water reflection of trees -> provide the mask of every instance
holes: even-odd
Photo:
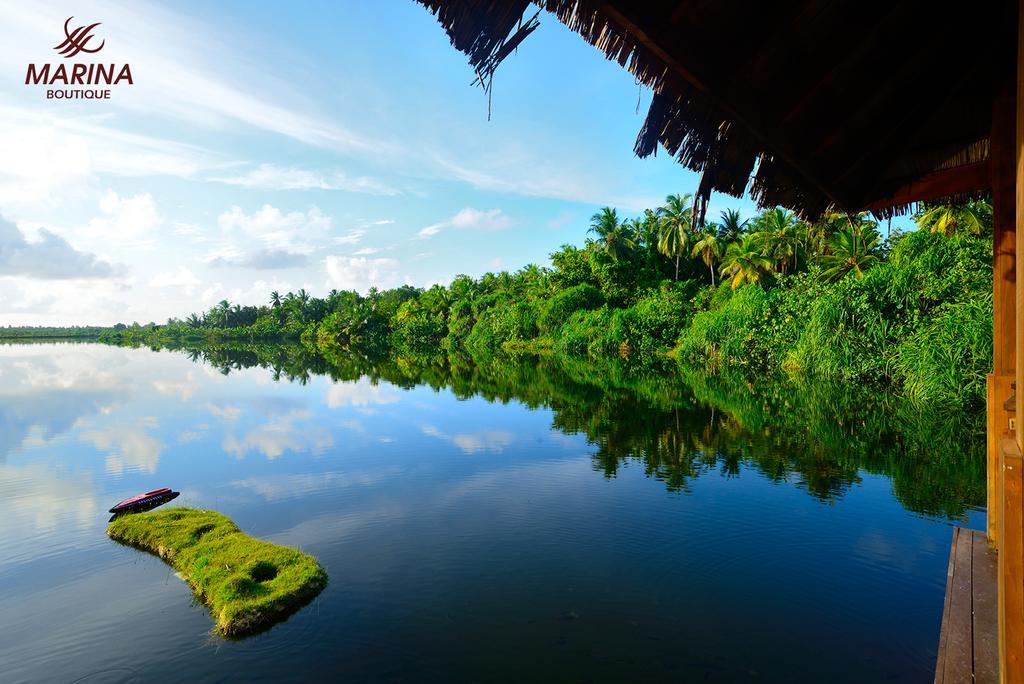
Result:
[[[632,368],[626,365],[550,357],[509,357],[475,358],[445,354],[375,358],[350,354],[321,355],[295,345],[238,345],[188,350],[189,358],[215,366],[224,374],[250,367],[268,368],[275,379],[306,384],[312,376],[325,375],[337,381],[353,381],[363,377],[408,388],[422,384],[450,391],[460,398],[478,396],[492,402],[516,402],[552,409],[554,427],[564,433],[584,435],[594,445],[593,468],[611,479],[627,463],[637,463],[672,491],[688,492],[695,479],[712,474],[731,478],[750,468],[773,481],[792,483],[822,501],[838,500],[868,472],[889,477],[896,497],[910,510],[931,515],[961,518],[968,508],[983,504],[985,495],[984,422],[983,415],[933,415],[862,386],[798,385],[770,379],[753,386],[746,381],[679,370],[669,361],[657,367]]]

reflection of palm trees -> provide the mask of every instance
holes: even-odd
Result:
[[[967,506],[985,501],[983,419],[976,427],[969,416],[957,416],[957,423],[947,425],[940,416],[904,416],[883,396],[853,394],[848,387],[781,385],[766,381],[756,386],[722,376],[710,377],[686,373],[677,379],[671,365],[649,374],[627,369],[625,365],[552,357],[492,357],[485,361],[459,355],[440,354],[399,357],[374,357],[339,349],[321,355],[299,345],[235,343],[186,351],[191,360],[209,364],[226,374],[241,368],[265,367],[274,379],[306,384],[316,375],[326,375],[337,381],[355,381],[363,376],[405,387],[427,384],[437,389],[447,388],[460,399],[481,396],[490,401],[519,401],[531,407],[551,407],[554,428],[564,433],[585,435],[593,448],[593,469],[612,479],[626,463],[634,463],[672,492],[690,493],[701,476],[759,476],[771,481],[792,483],[822,501],[835,501],[860,479],[862,470],[890,476],[894,492],[908,509],[933,515],[961,516]],[[978,439],[964,439],[973,430],[978,430]]]

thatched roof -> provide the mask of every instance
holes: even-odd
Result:
[[[737,0],[537,0],[417,0],[435,13],[456,48],[467,54],[485,88],[495,67],[536,28],[537,5],[547,10],[654,90],[653,101],[634,148],[640,157],[654,153],[659,143],[683,165],[701,174],[697,195],[704,203],[712,190],[739,196],[748,188],[760,206],[783,205],[810,219],[830,210],[853,211],[869,208],[882,216],[905,211],[909,202],[941,193],[966,196],[987,186],[988,139],[996,91],[1014,76],[1005,69],[1016,62],[1016,1],[974,0],[968,4],[930,0],[749,2]],[[937,186],[911,197],[905,189],[937,172],[946,173]]]

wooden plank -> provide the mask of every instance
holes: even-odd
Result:
[[[1015,439],[1004,440],[1003,463],[1003,505],[1001,547],[999,555],[999,596],[1003,611],[1002,619],[1003,637],[1000,649],[1004,675],[1003,680],[1009,682],[1024,682],[1024,501],[1022,497],[1024,493],[1024,465]]]
[[[928,173],[905,184],[887,197],[875,201],[861,208],[861,211],[875,211],[895,206],[941,198],[962,193],[975,192],[988,189],[990,184],[989,162],[983,161]],[[1012,314],[1010,318],[1011,324],[1013,320]]]
[[[999,675],[996,603],[996,564],[994,554],[990,549],[984,534],[972,531],[972,566],[973,660],[974,680],[975,684],[997,684]]]
[[[950,607],[950,601],[952,594],[952,587],[955,565],[957,542],[960,528],[954,527],[952,540],[950,548],[950,557],[947,568],[947,580],[944,601],[943,615],[941,620],[935,679],[935,684],[940,684],[944,683],[946,648]]]
[[[973,676],[972,597],[971,581],[972,549],[970,534],[961,533],[957,535],[954,551],[954,567],[950,594],[949,619],[946,628],[946,647],[944,673],[944,681],[952,683],[970,682]]]

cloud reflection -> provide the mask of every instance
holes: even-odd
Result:
[[[99,451],[108,452],[105,464],[107,473],[113,476],[120,476],[126,471],[139,471],[151,474],[156,472],[164,443],[147,431],[157,427],[156,418],[148,417],[139,420],[132,424],[103,429],[96,429],[83,432],[80,436],[81,441],[92,444]]]
[[[422,427],[422,433],[435,438],[450,442],[467,454],[473,454],[484,451],[493,452],[501,452],[514,441],[514,434],[508,431],[494,430],[487,430],[468,433],[447,434],[433,426],[427,425]]]

